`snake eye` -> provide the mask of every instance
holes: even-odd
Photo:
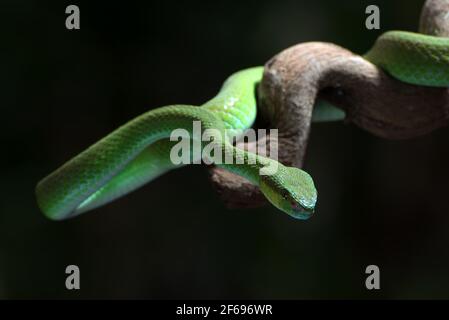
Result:
[[[302,209],[302,208],[298,203],[294,201],[290,201],[291,208],[296,211],[298,211]]]

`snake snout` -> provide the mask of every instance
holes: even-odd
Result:
[[[315,205],[304,204],[304,205],[294,201],[291,201],[291,216],[297,219],[304,220],[306,220],[310,218],[314,213],[315,209]]]

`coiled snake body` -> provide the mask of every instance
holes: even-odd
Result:
[[[226,81],[217,96],[200,107],[181,105],[173,105],[152,110],[136,118],[119,128],[72,159],[38,183],[36,193],[38,205],[47,217],[58,220],[70,217],[95,208],[112,201],[136,189],[168,171],[181,166],[172,163],[169,156],[174,143],[167,139],[172,131],[180,128],[185,129],[191,133],[193,121],[200,121],[204,130],[213,129],[223,132],[227,129],[236,130],[244,130],[250,128],[255,121],[257,108],[255,88],[263,77],[263,67],[256,67],[235,73]],[[277,208],[295,218],[306,219],[313,214],[317,198],[317,192],[310,176],[305,172],[297,168],[285,166],[272,159],[236,148],[230,142],[233,136],[224,134],[219,138],[214,139],[212,143],[219,151],[233,159],[233,164],[216,164],[230,171],[246,178],[254,184],[258,186],[267,199]],[[364,58],[383,69],[396,79],[410,84],[422,86],[445,87],[449,86],[449,39],[414,33],[399,31],[391,31],[382,35]],[[335,113],[321,105],[317,110],[315,119],[335,119]],[[262,169],[273,165],[277,167],[276,173],[267,175],[261,174]],[[201,147],[205,148],[207,144],[202,142]]]

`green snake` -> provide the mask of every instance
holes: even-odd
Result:
[[[37,202],[43,213],[49,218],[57,220],[68,218],[93,209],[110,202],[138,188],[170,170],[182,166],[171,162],[170,155],[174,142],[167,139],[174,130],[182,128],[192,134],[192,122],[200,121],[203,130],[215,129],[222,133],[248,129],[255,123],[257,108],[256,87],[263,77],[263,67],[256,67],[237,72],[227,79],[218,95],[200,107],[187,105],[172,105],[152,110],[130,121],[105,137],[69,161],[38,183],[36,189]],[[207,143],[201,142],[202,150],[211,144],[221,153],[232,158],[233,164],[216,164],[247,179],[252,183],[258,186],[267,199],[280,210],[297,219],[307,219],[313,214],[317,200],[317,192],[312,179],[306,172],[297,168],[285,166],[272,159],[236,148],[232,143],[232,139],[238,134],[226,134],[216,137]],[[364,58],[381,68],[396,79],[414,85],[438,87],[447,87],[449,83],[449,39],[414,33],[399,31],[391,31],[380,36],[373,47]],[[316,102],[313,121],[341,119],[345,114],[322,102]],[[272,166],[277,168],[274,174],[261,174],[263,169]]]

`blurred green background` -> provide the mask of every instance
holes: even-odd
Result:
[[[381,32],[393,29],[416,30],[423,1],[400,0],[370,1],[297,0],[293,1],[194,1],[182,2],[38,1],[2,0],[1,5],[2,71],[0,85],[2,98],[0,212],[0,298],[289,298],[449,298],[449,127],[410,141],[388,141],[374,137],[354,126],[340,123],[313,125],[305,169],[314,177],[320,195],[316,215],[309,221],[296,221],[270,207],[253,210],[226,210],[212,189],[204,167],[194,166],[172,172],[123,199],[72,220],[60,222],[48,221],[39,211],[34,200],[34,187],[39,180],[91,144],[128,120],[152,108],[174,103],[201,104],[216,93],[224,79],[233,72],[246,67],[263,64],[276,53],[294,44],[311,40],[333,42],[359,53],[366,52]],[[374,3],[381,8],[381,31],[365,30],[365,7]],[[81,31],[65,30],[65,7],[70,4],[79,5],[81,12]],[[65,290],[65,267],[70,264],[79,265],[81,272],[81,291]],[[365,290],[365,267],[370,264],[379,265],[381,272],[381,291]]]

